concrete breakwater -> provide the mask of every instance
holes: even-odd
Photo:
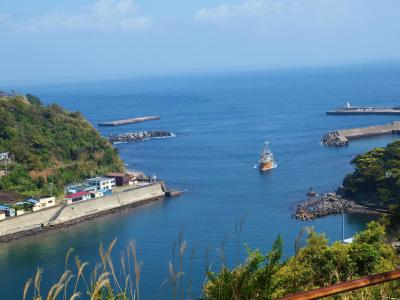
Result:
[[[101,126],[119,126],[123,125],[136,123],[154,120],[158,120],[162,119],[158,116],[147,116],[143,117],[139,117],[126,119],[112,121],[99,123],[98,125]]]
[[[311,197],[307,200],[296,205],[294,215],[295,219],[306,220],[311,220],[316,218],[339,213],[343,212],[350,213],[377,214],[381,214],[380,212],[370,209],[364,206],[359,205],[352,201],[348,200],[337,194],[335,192],[324,194],[319,196]]]
[[[331,146],[339,147],[348,146],[349,140],[358,138],[362,138],[372,136],[382,135],[389,134],[400,134],[400,121],[396,121],[388,124],[371,126],[367,127],[348,129],[333,131],[325,135],[321,140],[324,145]]]
[[[29,213],[7,219],[0,221],[0,242],[6,242],[24,236],[35,234],[52,228],[56,228],[81,222],[84,220],[93,218],[98,215],[106,213],[113,210],[127,206],[136,205],[151,200],[163,198],[166,194],[166,188],[163,182],[156,182],[145,186],[133,188],[122,192],[103,197],[73,203],[68,205],[64,204],[43,209],[36,212]]]
[[[114,135],[110,135],[108,138],[110,142],[114,144],[117,143],[123,143],[140,141],[145,140],[152,138],[157,138],[174,137],[175,135],[176,134],[163,130],[157,130],[155,131],[149,131],[131,132],[118,134]]]

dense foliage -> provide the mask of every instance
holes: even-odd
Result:
[[[376,148],[364,154],[357,156],[352,162],[355,166],[355,172],[346,176],[343,183],[346,195],[356,200],[363,202],[367,201],[371,204],[387,207],[391,204],[395,204],[400,201],[400,141],[396,141],[382,148]]]
[[[231,270],[224,266],[219,273],[209,273],[209,280],[204,287],[205,299],[272,299],[293,293],[307,290],[377,273],[395,269],[399,262],[394,249],[385,242],[385,231],[384,226],[376,222],[371,222],[365,231],[358,233],[351,244],[342,244],[337,242],[330,246],[324,235],[311,232],[308,238],[307,245],[299,250],[296,255],[283,262],[282,257],[282,240],[278,238],[269,254],[264,255],[258,250],[250,251],[246,262]],[[346,295],[347,299],[389,299],[400,297],[400,287],[399,283],[394,282],[353,292]]]
[[[99,134],[82,116],[79,112],[68,112],[58,105],[54,104],[44,106],[36,96],[29,95],[23,96],[16,95],[10,96],[0,96],[0,152],[6,151],[10,153],[12,160],[8,167],[10,172],[0,179],[0,190],[15,191],[25,195],[34,196],[48,193],[51,186],[57,192],[61,192],[65,184],[81,180],[87,177],[105,173],[111,171],[119,171],[123,170],[123,164],[116,151],[106,139],[102,138]]]

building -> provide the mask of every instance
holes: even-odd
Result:
[[[41,205],[39,201],[35,199],[31,198],[32,199],[28,199],[24,202],[26,202],[32,205],[32,211],[37,211],[41,209]]]
[[[40,204],[40,206],[41,208],[50,207],[55,205],[55,199],[56,201],[55,197],[51,196],[53,197],[48,197],[42,198],[38,200]]]
[[[135,184],[136,178],[134,175],[126,173],[110,173],[106,175],[108,176],[107,177],[116,179],[115,180],[115,185],[118,186],[123,186]]]
[[[0,161],[8,160],[9,158],[9,152],[0,152]]]
[[[107,189],[102,189],[98,191],[104,194],[103,195],[103,196],[107,196],[112,195],[112,191]]]
[[[89,192],[87,192],[81,191],[83,192],[79,192],[66,195],[64,199],[67,201],[67,204],[71,204],[75,202],[87,200],[91,199],[91,196]]]
[[[80,184],[76,184],[70,185],[66,187],[66,194],[70,194],[84,191],[85,192],[89,192],[96,191],[98,187],[87,184],[82,184],[82,183]]]
[[[4,220],[6,217],[6,215],[4,211],[0,211],[0,220]]]
[[[97,191],[92,191],[90,192],[91,198],[96,198],[103,197],[104,195],[102,191],[95,190]]]
[[[1,205],[0,206],[0,211],[4,212],[6,217],[11,217],[15,216],[15,211],[14,209],[7,206]]]
[[[115,182],[115,178],[101,177],[98,177],[94,178],[88,179],[87,178],[86,183],[92,186],[95,186],[98,190],[105,189],[111,190],[115,188],[116,186]]]

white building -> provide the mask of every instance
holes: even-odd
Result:
[[[55,197],[45,197],[47,198],[43,198],[39,199],[40,206],[41,208],[50,207],[55,205]]]
[[[0,211],[0,220],[4,220],[6,217],[6,215],[4,211]]]
[[[104,190],[102,189],[110,190],[114,189],[116,186],[115,178],[100,177],[96,177],[96,178],[87,179],[86,181],[89,185],[96,186],[98,190]]]
[[[0,161],[7,160],[9,159],[9,152],[0,152]]]

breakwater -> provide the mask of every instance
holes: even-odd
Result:
[[[163,130],[158,130],[154,131],[146,131],[134,132],[122,133],[114,135],[110,135],[108,138],[109,141],[114,144],[119,143],[135,142],[149,139],[154,138],[159,138],[174,137],[175,135],[176,134]]]
[[[58,205],[35,212],[25,214],[0,221],[0,242],[5,242],[25,236],[34,234],[48,230],[53,228],[57,228],[74,224],[79,223],[85,220],[93,218],[99,215],[113,211],[113,210],[128,206],[137,205],[147,201],[163,198],[166,194],[167,190],[163,182],[156,182],[145,186],[133,188],[122,192],[103,197],[73,203],[68,205],[64,204]]]
[[[381,214],[379,211],[372,210],[367,207],[356,204],[355,202],[344,198],[334,192],[333,193],[329,193],[312,197],[307,200],[296,205],[294,215],[295,219],[306,220],[311,220],[316,218],[323,217],[329,215],[342,213],[342,211],[348,213],[376,214]]]
[[[400,134],[400,121],[396,121],[388,124],[378,125],[366,127],[347,129],[333,131],[325,135],[321,140],[324,145],[331,146],[339,147],[348,146],[349,140],[358,138],[362,138],[372,136],[382,135],[389,134]]]
[[[107,122],[103,122],[98,124],[100,126],[119,126],[123,125],[136,123],[154,120],[158,120],[162,119],[158,116],[146,116],[144,117],[140,117],[125,119],[111,121]]]
[[[399,115],[400,113],[400,107],[368,107],[358,106],[356,107],[351,106],[347,107],[340,107],[335,109],[337,110],[333,111],[329,111],[325,113],[328,115]]]

